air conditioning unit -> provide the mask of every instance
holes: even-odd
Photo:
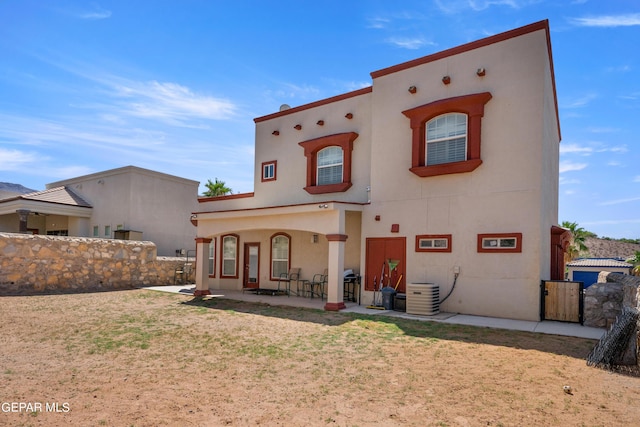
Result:
[[[429,316],[438,314],[440,302],[439,293],[439,285],[431,283],[409,283],[406,288],[406,313],[409,314],[425,315]]]

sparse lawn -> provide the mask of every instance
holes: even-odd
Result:
[[[221,299],[199,300],[189,296],[139,290],[104,293],[18,297],[0,297],[0,405],[0,425],[25,426],[75,425],[80,426],[255,426],[557,426],[640,426],[640,379],[587,367],[584,359],[596,342],[589,340],[425,322],[262,305]],[[40,403],[43,410],[11,412],[12,402]],[[563,392],[564,384],[572,386],[572,395]]]

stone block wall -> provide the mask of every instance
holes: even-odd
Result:
[[[184,258],[164,257],[157,257],[156,246],[153,242],[75,237],[43,236],[9,233],[0,233],[0,295],[20,295],[37,293],[91,291],[125,289],[143,286],[173,285],[175,268],[185,262]]]
[[[598,282],[585,290],[584,301],[584,325],[609,329],[616,319],[622,312],[623,307],[629,307],[640,309],[640,277],[633,276],[617,273],[601,272],[598,277]],[[623,357],[622,363],[628,365],[640,363],[638,356],[640,352],[640,335],[636,328],[635,339],[630,342],[626,353]]]

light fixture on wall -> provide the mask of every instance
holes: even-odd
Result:
[[[447,75],[442,78],[442,82],[446,85],[450,84],[451,82],[451,77]]]
[[[104,180],[102,179],[100,179],[96,182],[99,184],[104,184]]]
[[[328,204],[321,204],[317,207],[323,209],[324,209],[328,208]]]
[[[272,135],[277,136],[281,133],[277,130],[274,130],[272,133]]]
[[[485,68],[482,67],[477,69],[476,74],[481,77],[486,75],[486,71]]]
[[[345,116],[345,118],[349,119],[349,120],[353,118],[353,114],[351,113],[347,113]]]
[[[313,234],[311,237],[311,243],[318,243],[318,234]]]
[[[299,124],[298,124],[294,126],[294,129],[299,130],[303,129],[301,128],[303,127]]]
[[[417,91],[417,87],[415,86],[410,86],[408,90],[411,94],[415,94]]]
[[[317,125],[322,126],[324,125],[324,120],[318,120],[317,123]]]

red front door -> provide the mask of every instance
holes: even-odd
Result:
[[[380,290],[380,282],[382,277],[383,282],[383,286],[389,286],[395,288],[398,293],[404,293],[406,282],[406,237],[398,237],[396,238],[366,238],[366,245],[365,291]]]

